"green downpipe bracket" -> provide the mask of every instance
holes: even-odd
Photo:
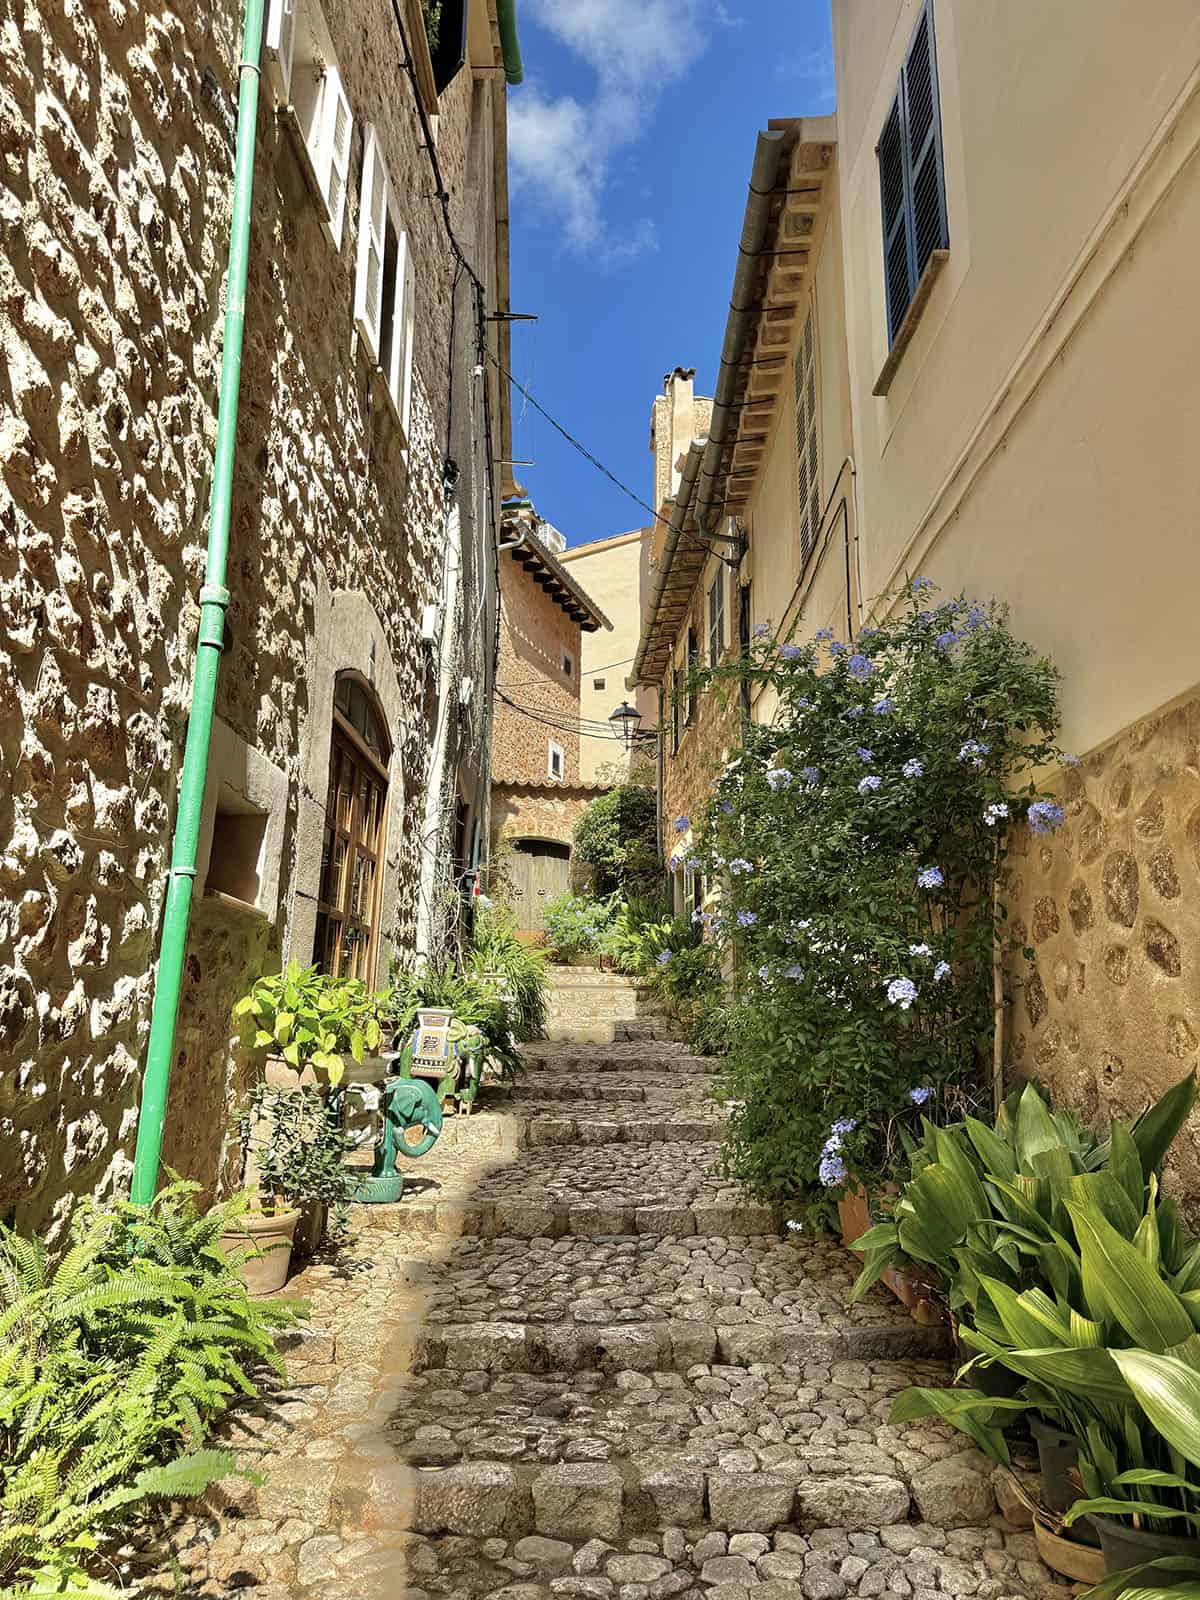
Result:
[[[497,13],[501,42],[502,55],[507,84],[518,85],[523,82],[524,74],[516,20],[516,0],[498,0]]]
[[[149,1204],[156,1192],[194,880],[226,610],[231,596],[225,586],[227,565],[248,265],[264,0],[245,0],[242,52],[239,70],[237,131],[227,295],[205,578],[199,597],[201,606],[189,721],[183,761],[135,1151],[131,1198],[137,1204]]]

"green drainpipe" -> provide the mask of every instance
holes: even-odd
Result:
[[[498,0],[497,13],[506,81],[511,85],[519,85],[523,80],[524,74],[516,20],[516,0]]]
[[[225,588],[247,279],[264,0],[245,0],[242,55],[239,71],[237,135],[226,310],[205,579],[199,595],[201,606],[191,705],[184,756],[140,1110],[131,1197],[138,1204],[150,1203],[156,1191],[187,937],[218,676],[229,593]]]

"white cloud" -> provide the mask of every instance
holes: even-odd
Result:
[[[600,202],[615,153],[635,142],[647,126],[662,87],[684,75],[708,46],[713,21],[731,25],[723,7],[708,0],[532,0],[528,13],[596,73],[595,94],[586,105],[572,96],[548,97],[534,83],[511,97],[509,105],[510,160],[514,186],[527,200],[561,219],[567,244],[573,249],[594,251],[608,263],[627,260],[655,246],[653,222],[647,218],[610,236],[603,225]]]

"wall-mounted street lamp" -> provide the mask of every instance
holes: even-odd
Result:
[[[640,712],[627,702],[623,702],[613,711],[608,720],[614,731],[614,737],[621,740],[626,750],[631,749],[638,736],[642,719]]]

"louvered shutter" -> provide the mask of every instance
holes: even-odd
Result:
[[[946,248],[947,236],[941,142],[932,13],[927,4],[915,31],[904,69],[905,131],[909,190],[912,218],[913,293],[934,249]]]
[[[380,360],[383,313],[383,287],[389,181],[374,126],[367,126],[360,204],[355,304],[356,322],[372,362],[378,366]]]
[[[922,12],[907,53],[897,93],[888,114],[877,149],[880,171],[885,286],[890,344],[894,340],[933,251],[949,247],[932,9],[928,3]]]
[[[398,236],[394,313],[389,362],[388,382],[406,437],[409,430],[411,406],[413,355],[415,324],[415,275],[409,235],[402,231]]]
[[[292,74],[299,7],[303,0],[270,0],[264,42],[267,56],[280,97],[285,103],[290,100]]]
[[[797,483],[800,529],[800,564],[802,569],[815,546],[820,529],[821,511],[815,363],[815,340],[812,315],[808,312],[794,362]]]
[[[348,99],[336,68],[327,66],[321,107],[322,125],[320,179],[323,188],[333,242],[338,249],[341,245],[348,181],[353,120]]]

